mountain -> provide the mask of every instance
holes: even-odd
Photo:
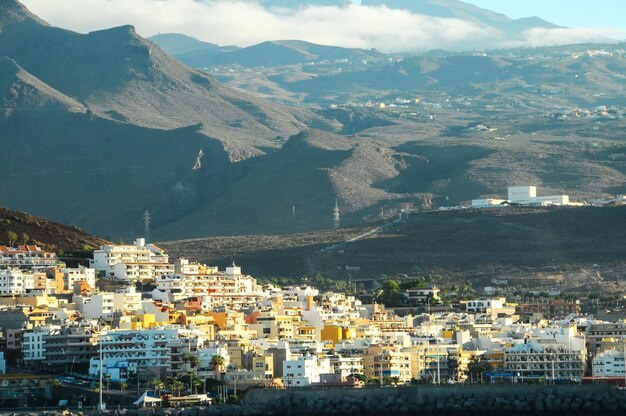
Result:
[[[331,128],[325,120],[307,110],[285,108],[224,87],[211,77],[188,67],[171,58],[153,43],[141,38],[130,25],[83,35],[50,26],[32,14],[16,0],[0,2],[0,103],[0,146],[8,151],[0,152],[0,171],[6,179],[0,185],[0,203],[11,208],[23,210],[61,222],[75,224],[101,235],[130,238],[141,230],[141,214],[148,208],[161,223],[177,220],[202,206],[213,194],[215,187],[224,186],[242,174],[234,162],[273,151],[282,145],[281,139],[297,133],[309,125]]]
[[[609,104],[626,105],[624,97],[626,87],[620,74],[626,71],[626,58],[620,53],[610,53],[600,57],[594,55],[594,45],[580,45],[576,47],[561,47],[553,49],[511,50],[486,55],[452,54],[443,57],[423,56],[407,58],[388,65],[373,67],[368,69],[317,76],[293,81],[279,77],[272,77],[284,88],[293,93],[305,93],[309,101],[322,103],[329,97],[348,91],[360,91],[364,94],[391,93],[420,96],[432,90],[444,91],[448,93],[494,104],[514,101],[525,102],[527,106],[543,111],[557,105],[563,108]],[[554,97],[546,101],[546,93]],[[618,52],[621,45],[615,45]]]
[[[419,164],[420,157],[406,154],[403,161],[397,152],[351,137],[309,130],[290,138],[280,151],[242,163],[248,173],[207,207],[192,214],[192,222],[175,222],[161,229],[159,239],[170,239],[181,233],[189,237],[200,237],[209,233],[221,235],[238,234],[244,229],[249,233],[281,233],[328,228],[332,227],[332,210],[337,199],[346,224],[361,221],[364,216],[376,214],[380,203],[391,200],[399,203],[405,198],[420,204],[430,196],[418,193],[409,197],[391,192],[383,185],[399,175],[409,159]]]
[[[79,227],[99,235],[129,240],[143,233],[143,214],[147,209],[152,216],[152,236],[161,240],[223,235],[291,233],[331,228],[335,200],[339,205],[342,226],[372,224],[381,216],[462,203],[474,198],[502,195],[506,187],[520,184],[539,185],[542,194],[569,193],[575,201],[626,192],[626,167],[623,111],[609,106],[624,102],[624,55],[595,49],[580,53],[541,50],[503,51],[499,54],[384,59],[377,62],[333,62],[348,51],[295,41],[267,42],[248,55],[256,58],[283,53],[289,58],[315,59],[316,64],[282,68],[232,69],[233,74],[263,87],[283,90],[297,101],[307,96],[327,109],[287,108],[224,86],[210,76],[182,64],[127,26],[82,35],[47,25],[14,0],[0,2],[0,149],[0,204]],[[356,57],[376,52],[348,50]],[[242,53],[239,49],[218,54]],[[330,62],[317,62],[324,55]]]
[[[86,233],[75,227],[52,222],[29,214],[0,207],[0,244],[8,244],[7,237],[8,232],[14,232],[18,237],[18,243],[23,243],[24,235],[28,236],[27,243],[37,245],[47,250],[57,252],[74,252],[94,249],[109,242]]]
[[[269,8],[273,7],[288,8],[297,8],[304,7],[309,5],[322,6],[346,6],[351,4],[351,0],[260,0],[262,5]]]
[[[362,0],[362,6],[379,6],[383,5],[393,9],[401,9],[408,10],[414,13],[422,14],[435,17],[448,18],[453,18],[476,23],[481,25],[494,27],[510,35],[515,35],[532,28],[556,28],[558,26],[537,17],[532,17],[514,20],[504,15],[487,10],[459,0]]]
[[[199,124],[202,132],[221,141],[234,152],[257,154],[254,145],[271,146],[274,136],[294,134],[303,128],[305,115],[300,112],[285,109],[227,89],[205,74],[194,71],[172,59],[152,43],[139,37],[131,25],[82,35],[41,24],[36,20],[28,19],[13,22],[5,18],[3,35],[0,39],[0,50],[28,72],[51,87],[85,104],[97,115],[149,128],[173,129]],[[23,7],[11,1],[2,5],[3,11],[12,3],[17,7]]]
[[[374,50],[369,50],[321,45],[299,40],[289,40],[269,41],[243,48],[210,46],[201,46],[203,43],[179,34],[167,34],[149,38],[181,62],[195,68],[209,68],[213,66],[232,65],[237,65],[245,67],[265,67],[300,64],[314,61],[363,60],[380,59],[386,55]],[[174,38],[180,45],[185,41],[185,46],[173,46]]]
[[[157,44],[164,51],[170,55],[173,56],[206,50],[220,49],[219,45],[198,40],[192,37],[180,34],[170,33],[160,34],[147,38],[149,40]]]

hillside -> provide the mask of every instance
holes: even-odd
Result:
[[[623,226],[626,220],[626,206],[603,208],[509,208],[475,211],[424,212],[411,215],[407,220],[372,236],[328,252],[319,250],[363,233],[365,229],[342,229],[340,233],[312,233],[272,237],[268,236],[222,237],[161,243],[174,257],[182,255],[211,264],[226,264],[234,259],[248,273],[264,277],[313,275],[317,273],[341,279],[362,279],[385,275],[405,274],[411,276],[436,274],[445,279],[488,283],[491,278],[530,279],[539,276],[546,278],[578,273],[595,268],[597,272],[589,272],[593,277],[598,272],[606,273],[607,280],[623,279],[623,269],[626,231]]]
[[[225,87],[212,76],[183,65],[126,26],[83,35],[46,25],[14,0],[0,3],[0,102],[0,146],[11,151],[0,152],[0,204],[79,227],[97,235],[130,241],[143,233],[143,214],[147,209],[152,216],[152,236],[160,241],[223,235],[288,234],[331,229],[335,200],[340,208],[342,227],[365,227],[377,222],[380,216],[466,203],[469,199],[502,195],[510,185],[537,185],[542,194],[568,193],[577,202],[626,192],[626,162],[624,92],[625,57],[617,46],[604,51],[592,46],[501,51],[484,55],[465,54],[372,60],[356,58],[376,51],[345,50],[295,41],[267,42],[257,57],[269,57],[276,50],[317,58],[314,64],[283,65],[251,69],[238,67],[211,68],[212,74],[232,81],[233,88]],[[247,88],[265,97],[294,103],[292,109],[240,91]],[[199,44],[194,40],[180,39],[179,49]],[[345,52],[354,53],[355,60],[333,59]],[[317,60],[326,53],[327,63]]]
[[[278,66],[299,64],[320,61],[353,60],[361,60],[382,59],[385,55],[374,50],[369,50],[323,45],[297,40],[287,40],[267,41],[254,45],[242,48],[232,47],[222,47],[208,43],[199,41],[180,34],[164,34],[148,38],[176,59],[185,64],[195,68],[210,68],[216,66],[239,66],[249,68]]]
[[[321,117],[307,110],[285,108],[225,87],[211,77],[187,67],[171,58],[154,44],[142,38],[129,26],[95,32],[84,35],[49,26],[15,0],[0,2],[0,103],[0,146],[11,151],[0,152],[0,170],[7,179],[0,184],[0,204],[62,222],[74,223],[96,234],[131,239],[142,228],[141,216],[146,209],[150,210],[160,225],[182,217],[206,204],[216,180],[222,188],[238,175],[236,162],[274,151],[285,138],[311,125],[324,128],[335,128]]]
[[[82,251],[86,249],[93,249],[109,242],[88,234],[75,227],[65,225],[48,221],[39,217],[36,217],[26,213],[10,210],[0,206],[0,244],[8,244],[7,232],[11,231],[17,234],[19,244],[24,243],[24,234],[28,235],[28,243],[37,245],[47,250],[55,252],[71,252]]]
[[[558,26],[534,16],[520,19],[512,19],[504,15],[487,10],[459,0],[362,0],[362,5],[367,6],[373,6],[384,5],[393,9],[402,9],[425,15],[444,18],[454,18],[496,28],[502,31],[507,35],[513,38],[522,34],[523,32],[536,27],[541,28],[554,28]]]
[[[525,109],[542,110],[555,107],[570,108],[580,106],[593,106],[607,103],[624,106],[626,102],[623,98],[626,86],[622,75],[626,70],[626,58],[617,45],[614,53],[598,56],[585,51],[579,52],[580,47],[566,47],[544,54],[540,51],[530,54],[523,50],[514,50],[486,55],[452,55],[441,57],[419,56],[404,59],[389,65],[381,65],[364,70],[346,71],[297,79],[274,76],[270,78],[288,91],[306,94],[306,100],[315,103],[338,102],[337,98],[350,94],[351,99],[359,98],[353,91],[359,91],[362,97],[380,96],[384,97],[392,94],[422,96],[427,92],[436,91],[456,97],[463,97],[486,105],[490,102]],[[588,49],[593,51],[591,44]]]

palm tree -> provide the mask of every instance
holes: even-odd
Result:
[[[7,233],[8,244],[11,248],[17,241],[18,237],[17,233],[11,230],[8,230]]]
[[[165,386],[165,383],[160,379],[155,378],[150,381],[150,385],[154,388],[154,392],[156,396],[158,391],[159,395],[161,391]]]
[[[213,355],[211,359],[211,364],[213,368],[214,371],[221,371],[223,368],[225,364],[225,358],[220,355]]]
[[[198,387],[204,384],[202,380],[198,376],[194,375],[192,375],[191,378],[191,384],[194,389],[194,390],[197,395],[198,390]]]
[[[225,364],[225,358],[220,355],[213,355],[211,359],[211,365],[213,369],[214,372],[214,376],[215,380],[219,380],[218,374],[220,373],[223,368]]]
[[[191,353],[184,353],[183,356],[182,360],[187,364],[189,364],[190,370],[188,373],[190,382],[190,389],[193,393],[193,386],[191,382],[192,379],[192,375],[195,376],[195,368],[199,366],[200,361],[198,357],[198,356],[190,354]]]
[[[175,390],[176,384],[178,380],[177,381],[174,377],[170,377],[165,381],[165,385],[169,391],[173,393]]]
[[[181,391],[184,390],[185,386],[184,383],[179,380],[177,380],[175,379],[172,385],[173,392],[174,391],[178,393],[177,396],[180,396]]]

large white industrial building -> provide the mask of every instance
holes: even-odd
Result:
[[[508,188],[508,200],[489,198],[472,200],[472,208],[482,208],[495,207],[513,204],[517,205],[544,206],[554,205],[559,206],[579,206],[583,204],[571,202],[568,195],[537,196],[537,186],[516,186]]]

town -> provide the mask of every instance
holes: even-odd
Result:
[[[250,387],[278,388],[387,387],[424,384],[437,385],[463,383],[572,384],[601,382],[624,386],[626,379],[626,321],[604,321],[582,313],[580,300],[553,298],[512,302],[490,290],[484,298],[471,291],[454,288],[454,293],[444,290],[422,281],[386,281],[368,303],[348,288],[344,291],[324,291],[306,284],[284,287],[257,281],[234,263],[222,270],[183,258],[172,260],[164,250],[140,237],[131,244],[109,244],[94,250],[88,264],[68,267],[54,254],[35,245],[19,244],[12,238],[9,246],[0,245],[0,406],[5,407],[37,406],[61,404],[95,406],[95,392],[111,403],[128,403],[127,397],[160,402],[164,396],[171,401],[202,397],[222,402],[236,401],[240,393]],[[411,305],[395,309],[389,304]]]

